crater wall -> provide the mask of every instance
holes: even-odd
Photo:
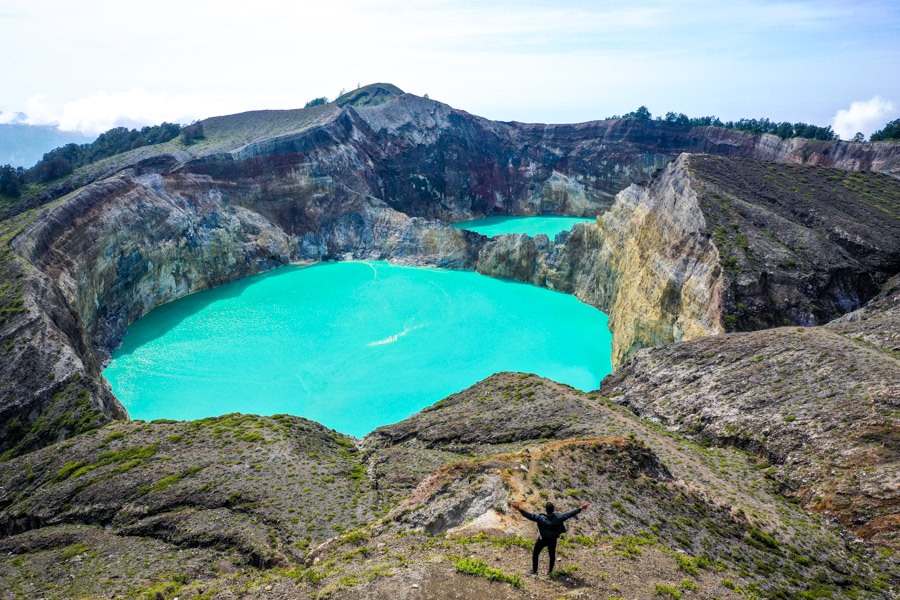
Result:
[[[19,453],[125,414],[99,374],[101,366],[129,323],[160,304],[193,292],[294,261],[385,259],[406,264],[466,268],[566,291],[609,313],[617,365],[638,348],[734,329],[766,327],[771,315],[800,322],[784,302],[812,305],[821,285],[796,285],[786,295],[756,294],[751,304],[752,280],[769,282],[765,255],[732,264],[741,241],[717,235],[712,200],[716,185],[752,204],[752,194],[734,192],[732,184],[696,175],[697,167],[683,152],[715,152],[749,164],[763,164],[753,159],[898,171],[900,145],[820,143],[630,119],[558,126],[492,122],[426,99],[403,94],[378,105],[329,109],[292,133],[253,135],[268,112],[207,121],[210,140],[200,147],[147,158],[145,148],[113,166],[96,167],[94,182],[48,205],[12,239],[14,269],[24,284],[24,310],[0,325],[0,337],[9,345],[0,370],[0,422],[16,425],[4,429],[0,449]],[[840,238],[841,259],[820,272],[842,298],[814,314],[814,320],[858,307],[897,264],[894,246],[876,251],[864,227]],[[450,227],[446,222],[489,214],[539,214],[603,215],[596,221],[555,239],[508,236],[492,240]],[[777,218],[802,222],[810,214],[790,215],[778,201]],[[854,277],[832,278],[836,271],[854,273]],[[868,262],[857,259],[863,254],[881,257]],[[872,229],[881,237],[894,229]]]

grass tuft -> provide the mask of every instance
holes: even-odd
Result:
[[[508,583],[520,589],[523,585],[518,575],[508,575],[500,569],[491,568],[482,560],[475,558],[462,558],[456,561],[455,566],[455,571],[465,574],[484,578],[493,581],[498,581]]]

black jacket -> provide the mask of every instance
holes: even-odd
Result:
[[[581,508],[577,508],[572,511],[560,514],[554,514],[549,516],[545,514],[536,514],[520,509],[521,514],[528,519],[537,523],[541,539],[547,540],[554,540],[567,531],[563,522],[581,512]]]

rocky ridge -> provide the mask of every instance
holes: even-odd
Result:
[[[7,584],[2,597],[47,596],[273,597],[458,597],[439,591],[439,581],[453,581],[456,595],[486,594],[514,598],[625,593],[649,598],[662,585],[695,597],[737,598],[750,593],[772,598],[791,597],[810,590],[875,598],[890,597],[890,563],[843,537],[840,531],[784,500],[767,474],[741,451],[696,446],[639,419],[598,394],[588,394],[527,374],[502,372],[396,425],[380,428],[359,442],[298,417],[233,415],[193,422],[115,423],[0,465],[1,576]],[[564,575],[557,579],[513,577],[526,568],[533,526],[508,508],[510,500],[537,507],[548,498],[563,507],[587,500],[595,505],[572,523],[558,564]],[[457,572],[464,563],[498,566],[514,583],[494,583]]]
[[[785,487],[783,492],[811,510],[835,517],[858,536],[897,546],[900,479],[898,436],[900,429],[900,380],[897,348],[900,325],[900,298],[894,277],[884,294],[856,313],[821,327],[803,328],[792,327],[712,337],[684,343],[643,350],[603,382],[600,393],[673,429],[716,444],[743,447],[771,462],[768,473]]]

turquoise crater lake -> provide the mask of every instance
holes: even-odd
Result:
[[[303,267],[291,266],[200,292],[158,307],[130,326],[104,375],[133,418],[189,420],[235,412],[269,415],[287,413],[312,419],[344,433],[360,437],[381,425],[397,422],[444,397],[499,371],[533,372],[583,390],[595,389],[610,370],[611,337],[604,314],[568,295],[525,284],[491,278],[471,272],[395,266],[384,262],[342,262]]]
[[[476,232],[489,237],[494,237],[507,234],[526,234],[532,237],[539,234],[546,234],[552,241],[558,233],[570,230],[576,223],[593,222],[595,218],[583,217],[573,217],[550,215],[524,217],[520,216],[496,216],[455,223],[452,225],[458,228]]]

